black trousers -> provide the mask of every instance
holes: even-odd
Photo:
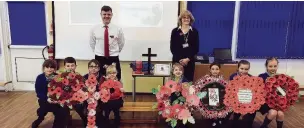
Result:
[[[120,81],[121,79],[121,68],[119,58],[119,56],[112,56],[108,57],[100,56],[95,55],[95,59],[99,61],[101,67],[100,70],[99,74],[100,73],[102,75],[106,75],[106,69],[102,67],[105,65],[111,65],[112,63],[116,63],[117,75],[118,80]]]
[[[87,102],[82,103],[84,104],[77,104],[73,106],[75,110],[78,114],[82,120],[83,126],[86,126],[87,124],[87,112],[86,111],[88,106]]]
[[[226,120],[229,120],[230,117],[233,113],[233,117],[232,124],[233,128],[252,128],[253,122],[256,115],[256,112],[251,114],[249,113],[245,115],[244,115],[242,120],[239,120],[239,119],[241,116],[242,115],[238,113],[234,113],[232,112],[228,114],[226,118]]]
[[[184,77],[189,81],[193,81],[194,75],[195,63],[192,58],[185,67],[184,65]],[[174,64],[175,63],[179,63],[179,60],[181,59],[173,59],[172,63]]]
[[[47,102],[47,101],[38,99],[39,107],[37,110],[37,113],[38,119],[32,123],[39,124],[43,121],[45,116],[46,116],[48,112],[52,112],[53,113],[55,117],[54,118],[53,128],[65,128],[67,125],[68,118],[66,118],[68,114],[67,109],[60,106],[61,105],[56,104],[52,104]]]

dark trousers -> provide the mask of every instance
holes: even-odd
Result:
[[[45,116],[46,116],[48,112],[52,112],[53,113],[55,117],[54,118],[53,128],[65,128],[67,124],[67,118],[66,118],[68,113],[67,113],[66,109],[57,104],[53,104],[46,102],[48,101],[38,99],[39,107],[37,110],[37,113],[38,119],[33,122],[32,127],[33,128],[37,128],[42,121],[43,121]]]
[[[227,115],[226,119],[229,119],[232,114],[233,114],[233,120],[232,122],[233,128],[239,128],[237,127],[244,128],[242,127],[247,128],[251,128],[253,124],[253,123],[256,113],[250,114],[248,114],[244,115],[242,120],[240,122],[239,118],[241,117],[241,114],[237,113],[231,113]]]
[[[252,128],[253,123],[256,115],[256,112],[255,112],[251,114],[248,114],[244,115],[243,119],[244,121],[244,125],[245,123],[246,128]]]
[[[111,65],[112,63],[116,63],[117,75],[118,80],[120,81],[121,79],[121,68],[119,58],[119,56],[113,56],[107,57],[99,56],[95,55],[95,59],[99,61],[101,69],[100,67],[100,74],[105,75],[106,75],[106,69],[102,67],[105,65]]]
[[[83,124],[83,126],[86,126],[87,124],[87,113],[86,109],[87,111],[87,106],[88,106],[87,102],[82,103],[84,104],[78,104],[74,105],[74,108],[75,110],[78,114],[82,120]]]
[[[195,62],[192,60],[191,59],[185,67],[184,65],[184,77],[189,81],[193,81],[194,76]],[[174,58],[173,63],[174,64],[175,63],[179,63],[179,62],[178,58],[176,61]]]

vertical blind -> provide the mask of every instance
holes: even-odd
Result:
[[[187,6],[188,10],[191,11],[195,19],[195,21],[193,25],[199,32],[199,36],[200,40],[199,45],[199,53],[202,54],[211,55],[213,51],[214,48],[231,48],[232,34],[233,30],[234,12],[235,6],[235,2],[231,1],[226,1],[222,2],[218,1],[188,1]]]

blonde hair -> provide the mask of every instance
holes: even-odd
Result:
[[[178,63],[174,63],[176,64],[173,64],[172,68],[173,66],[172,70],[173,68],[172,73],[175,68],[177,68],[181,69],[184,73],[184,69],[182,65]]]
[[[106,71],[106,75],[113,73],[117,73],[116,65],[114,64],[107,66]]]
[[[190,11],[186,10],[185,10],[181,12],[178,18],[178,25],[181,26],[182,24],[182,18],[188,16],[190,19],[190,25],[192,25],[193,24],[195,20],[194,17]]]

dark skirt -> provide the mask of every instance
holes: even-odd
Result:
[[[267,112],[271,109],[266,103],[264,104],[260,107],[259,112],[263,115],[267,113],[269,113]]]
[[[122,98],[120,98],[116,100],[110,100],[106,103],[102,103],[101,106],[101,108],[105,110],[119,109],[124,106],[123,105],[124,102]]]

